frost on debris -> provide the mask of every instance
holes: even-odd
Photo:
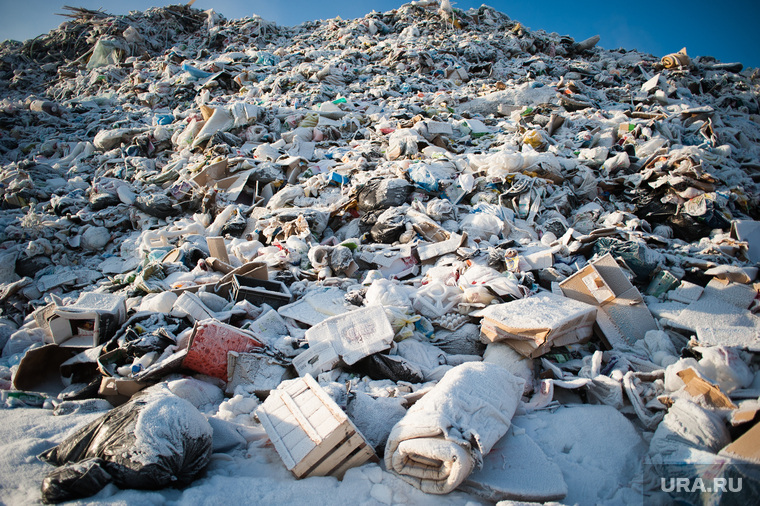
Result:
[[[105,405],[134,406],[158,387],[195,401],[192,407],[171,400],[145,411],[163,416],[175,409],[214,433],[215,464],[208,469],[210,489],[238,474],[280,502],[294,499],[292,490],[321,490],[325,501],[368,502],[425,504],[534,500],[599,503],[663,499],[658,478],[678,477],[695,462],[721,462],[720,477],[746,472],[739,460],[758,461],[746,448],[757,448],[760,332],[758,309],[760,114],[758,71],[680,50],[661,56],[605,47],[597,35],[584,40],[531,29],[488,6],[464,10],[447,1],[421,0],[352,20],[337,18],[286,28],[258,17],[227,21],[220,13],[173,5],[116,17],[102,11],[66,7],[67,23],[31,41],[0,44],[0,405],[50,409],[55,418],[82,416]],[[90,493],[113,479],[89,459],[54,474],[64,482],[91,471]],[[132,437],[165,436],[200,436],[193,428],[141,423]],[[0,502],[15,502],[5,481],[8,468],[0,472]],[[294,475],[344,477],[344,485],[323,477],[295,485]],[[528,480],[528,462],[552,484]],[[157,443],[150,451],[163,458],[172,448]],[[180,494],[209,493],[198,482]]]

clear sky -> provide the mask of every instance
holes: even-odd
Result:
[[[690,56],[712,56],[724,62],[742,62],[745,66],[760,67],[760,0],[722,1],[693,0],[689,1],[601,0],[580,1],[528,0],[515,1],[493,0],[485,3],[534,30],[543,29],[581,40],[597,34],[601,35],[600,46],[610,49],[619,48],[634,49],[660,56],[677,51],[685,46]],[[386,11],[402,5],[404,1],[372,0],[341,0],[335,1],[293,0],[278,1],[274,0],[196,0],[194,6],[203,10],[213,8],[230,20],[255,14],[281,25],[295,25],[308,20],[333,18],[339,16],[345,19],[360,17],[373,10]],[[124,14],[131,10],[143,10],[149,7],[183,2],[163,2],[155,0],[132,0],[125,2],[98,0],[0,0],[0,40],[10,39],[25,40],[46,32],[58,26],[65,18],[56,15],[64,4],[104,10],[113,14]],[[484,2],[459,0],[451,3],[458,8],[478,7]]]

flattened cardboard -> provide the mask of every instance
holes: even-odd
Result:
[[[211,256],[219,259],[226,264],[230,265],[230,261],[224,241],[224,237],[207,237],[206,239],[209,250]]]
[[[717,408],[726,409],[737,409],[737,407],[719,388],[707,381],[699,377],[697,372],[690,367],[677,373],[680,378],[685,382],[685,390],[694,397],[703,396],[708,403]]]
[[[623,345],[631,345],[643,338],[648,330],[657,330],[657,326],[639,291],[632,285],[619,266],[612,255],[608,253],[588,265],[559,284],[564,296],[599,307],[595,329],[606,345],[612,348]]]
[[[59,346],[55,344],[49,344],[44,346],[26,351],[18,365],[18,369],[13,377],[13,387],[18,390],[27,391],[35,391],[58,394],[64,387],[59,370],[61,364],[76,354],[76,350]]]
[[[207,186],[212,186],[217,181],[225,178],[229,176],[228,170],[228,158],[221,159],[222,160],[207,166],[194,177],[191,180],[202,187]]]
[[[743,435],[720,451],[720,455],[725,455],[742,460],[748,461],[755,464],[760,464],[760,423],[756,424]]]

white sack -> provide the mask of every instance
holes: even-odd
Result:
[[[476,464],[480,466],[483,458],[508,429],[524,388],[524,380],[515,376],[503,368],[494,364],[479,362],[469,362],[451,369],[433,389],[409,409],[406,415],[393,427],[386,446],[385,457],[386,468],[426,493],[445,494],[455,489],[471,472]]]

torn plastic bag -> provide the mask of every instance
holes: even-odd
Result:
[[[212,449],[212,430],[206,418],[189,402],[161,389],[157,389],[140,396],[113,410],[91,423],[81,428],[57,446],[39,455],[40,460],[62,467],[50,473],[43,482],[42,495],[44,502],[59,502],[98,492],[95,485],[106,486],[105,473],[121,488],[158,489],[173,485],[185,485],[193,481],[209,462]],[[84,482],[85,488],[78,487]]]
[[[419,366],[399,356],[393,356],[380,353],[376,353],[365,358],[356,363],[353,367],[356,371],[369,377],[374,380],[380,380],[389,379],[395,382],[403,381],[411,383],[421,383],[425,380],[423,374]]]
[[[389,179],[374,179],[369,181],[358,193],[358,202],[360,211],[368,211],[376,209],[384,209],[389,207],[400,206],[405,202],[412,189],[412,185],[404,179],[398,178],[393,178]]]
[[[378,242],[389,244],[395,242],[406,229],[406,217],[403,208],[391,207],[383,212],[379,215],[376,222],[371,228],[370,233],[372,239]]]
[[[649,276],[654,272],[658,265],[662,255],[648,248],[645,244],[631,241],[627,242],[612,238],[604,237],[597,240],[594,247],[594,253],[600,256],[609,253],[616,257],[621,257],[636,276],[637,280],[641,282],[645,282],[649,280]]]
[[[98,458],[94,458],[55,469],[44,478],[42,486],[43,502],[48,503],[58,503],[73,499],[89,497],[97,493],[108,484],[114,480],[106,469],[106,462]]]

